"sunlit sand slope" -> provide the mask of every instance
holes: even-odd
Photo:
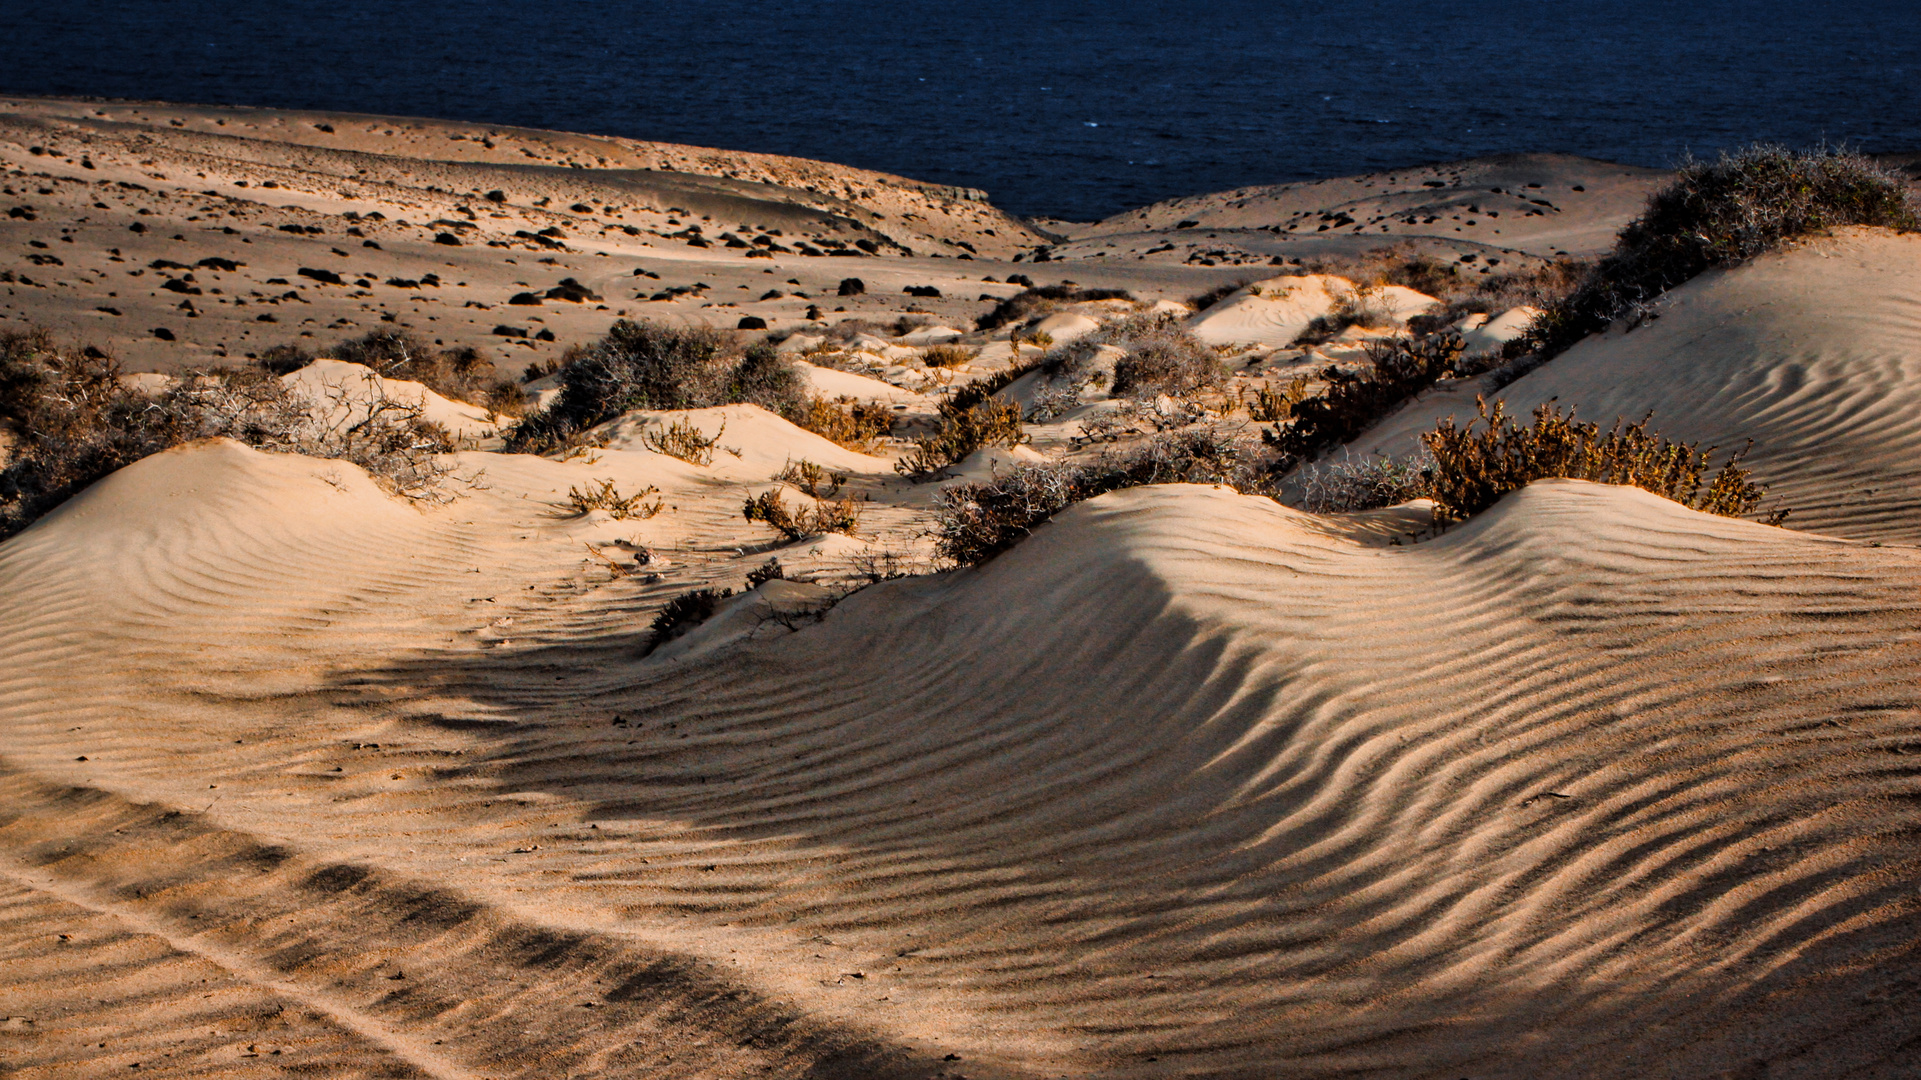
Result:
[[[0,721],[5,727],[0,953],[12,973],[0,1010],[23,1018],[24,1076],[132,1062],[173,1075],[253,1075],[261,1015],[285,1017],[278,1062],[354,1075],[499,1076],[1580,1076],[1899,1075],[1921,1030],[1914,989],[1921,736],[1914,733],[1921,556],[1695,514],[1639,491],[1543,482],[1436,540],[1393,543],[1407,511],[1334,522],[1207,487],[1136,488],[1083,504],[983,570],[880,584],[771,643],[686,661],[639,658],[640,627],[613,592],[558,587],[564,543],[532,541],[524,494],[562,465],[503,462],[487,492],[427,513],[392,506],[356,476],[313,479],[320,464],[214,447],[165,454],[141,487],[110,482],[1,548]],[[481,606],[518,618],[512,642],[471,636]]]
[[[1815,240],[1728,272],[1711,272],[1660,299],[1653,322],[1589,339],[1496,394],[1520,417],[1549,399],[1607,427],[1619,416],[1634,422],[1652,412],[1652,428],[1669,437],[1735,450],[1754,440],[1747,462],[1772,491],[1770,502],[1790,508],[1793,528],[1855,538],[1910,543],[1921,539],[1921,237],[1862,228]],[[1414,404],[1357,441],[1354,450],[1409,453],[1440,416],[1473,417],[1471,392]]]

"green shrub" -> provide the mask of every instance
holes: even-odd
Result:
[[[1559,407],[1545,402],[1535,409],[1533,424],[1522,428],[1505,415],[1499,400],[1490,411],[1484,400],[1476,399],[1482,429],[1476,433],[1474,421],[1458,429],[1450,416],[1422,438],[1434,464],[1426,492],[1434,499],[1436,522],[1458,521],[1492,506],[1501,496],[1537,479],[1560,477],[1638,487],[1703,512],[1732,517],[1750,514],[1765,497],[1765,488],[1751,482],[1739,462],[1745,451],[1734,453],[1709,480],[1707,473],[1714,446],[1702,452],[1695,443],[1674,443],[1647,429],[1651,416],[1633,425],[1618,420],[1605,434],[1594,424],[1575,421],[1572,409],[1564,417]],[[1785,510],[1769,515],[1768,522],[1776,525],[1787,515]]]
[[[1615,248],[1568,297],[1549,307],[1515,349],[1547,359],[1625,316],[1633,316],[1660,295],[1711,268],[1735,265],[1780,247],[1789,239],[1851,224],[1911,230],[1921,227],[1921,214],[1904,179],[1861,154],[1842,150],[1791,151],[1779,146],[1758,145],[1712,162],[1689,162],[1681,168],[1674,182],[1651,197],[1644,213],[1623,230]]]

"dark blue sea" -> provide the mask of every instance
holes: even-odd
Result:
[[[999,205],[1019,213],[1090,219],[1170,196],[1514,151],[1555,150],[1654,166],[1758,140],[1850,144],[1869,151],[1921,149],[1921,1],[1742,0],[1537,2],[1420,0],[1013,3],[550,0],[542,3],[314,2],[5,0],[0,92],[123,97],[428,116],[599,133],[807,156],[987,190]]]

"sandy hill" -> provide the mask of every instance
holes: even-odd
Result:
[[[133,369],[166,371],[238,361],[276,344],[324,345],[393,324],[446,344],[480,347],[509,371],[558,357],[567,345],[600,335],[619,316],[733,326],[748,318],[785,330],[822,318],[893,319],[914,312],[960,327],[1018,288],[1003,279],[1026,268],[1007,264],[1044,240],[978,196],[866,171],[786,158],[427,120],[150,104],[10,98],[0,107],[0,320],[39,325],[112,350]],[[1045,271],[1039,280],[1131,289],[1148,298],[1189,296],[1221,281],[1223,272],[1177,265],[1084,265]],[[865,291],[843,297],[840,283],[851,276]]]
[[[1123,1075],[1701,1076],[1735,1060],[1891,1069],[1911,1035],[1913,792],[1906,685],[1921,568],[1910,548],[1872,548],[1695,514],[1641,492],[1564,482],[1538,485],[1469,525],[1417,546],[1387,544],[1398,510],[1343,523],[1210,488],[1140,488],[1087,503],[985,570],[877,585],[807,626],[701,656],[637,659],[637,611],[662,587],[599,572],[580,548],[635,526],[554,514],[554,489],[598,471],[663,484],[683,508],[638,530],[698,578],[729,539],[722,514],[692,510],[699,469],[629,452],[592,464],[497,458],[467,499],[423,514],[333,465],[213,443],[147,458],[0,548],[4,655],[6,1013],[21,1075],[139,1066],[173,1076],[268,1076],[283,1067],[443,1077],[568,1075],[865,1077]]]
[[[444,345],[479,344],[507,371],[597,336],[617,317],[777,329],[814,393],[876,403],[888,433],[835,443],[757,405],[586,414],[595,443],[544,456],[487,452],[508,419],[332,359],[284,375],[336,429],[391,393],[466,437],[432,497],[409,503],[355,465],[203,438],[104,476],[0,546],[0,1073],[23,1080],[75,1076],[964,1080],[1363,1077],[1486,1079],[1908,1076],[1916,1043],[1921,717],[1913,700],[1921,578],[1913,416],[1921,237],[1852,229],[1698,279],[1502,390],[1513,412],[1550,399],[1603,422],[1652,412],[1665,435],[1754,448],[1749,460],[1795,528],[1708,516],[1640,490],[1544,480],[1438,532],[1426,503],[1316,516],[1222,487],[1159,483],[1081,502],[981,566],[941,569],[935,507],[956,482],[1070,454],[1084,463],[1224,426],[1255,453],[1252,407],[1351,365],[1429,299],[1403,287],[1370,294],[1392,317],[1297,340],[1359,294],[1346,279],[1234,267],[1403,241],[1504,266],[1595,247],[1651,177],[1579,159],[1541,155],[1206,197],[1071,231],[1044,262],[1009,240],[980,200],[818,163],[453,123],[94,102],[16,101],[0,109],[0,329],[37,324],[120,351],[146,392],[181,384],[160,373],[397,326]],[[919,483],[895,468],[946,391],[979,378],[1005,381],[1031,443],[980,447]],[[1223,390],[1127,395],[1120,340],[1150,359],[1231,367]],[[1402,454],[1441,416],[1470,410],[1476,382],[1414,401],[1354,445]],[[1134,290],[1137,301],[1055,294],[992,334],[962,332],[1032,281]],[[790,533],[748,516],[771,491],[796,511],[833,509],[856,523]],[[655,620],[707,591],[713,616],[651,652]],[[1050,376],[1023,330],[1085,343]],[[1498,243],[1414,213],[1460,204]],[[1216,349],[1193,348],[1156,323],[1130,315],[1175,318]],[[1512,309],[1472,331],[1492,343],[1524,318]],[[1198,308],[1169,302],[1245,277]]]
[[[1435,254],[1469,254],[1513,263],[1559,255],[1591,256],[1612,247],[1614,237],[1669,173],[1560,154],[1516,154],[1349,177],[1239,189],[1160,202],[1089,225],[1062,227],[1067,241],[1053,253],[1062,258],[1106,257],[1228,263],[1285,258],[1352,255],[1398,241]]]
[[[1578,407],[1579,414],[1604,425],[1653,413],[1655,429],[1670,437],[1734,450],[1754,441],[1746,460],[1798,528],[1856,539],[1921,543],[1921,431],[1916,418],[1921,415],[1921,329],[1914,320],[1921,238],[1856,229],[1832,238],[1812,240],[1731,271],[1710,273],[1663,297],[1651,322],[1590,339],[1495,394],[1522,417],[1545,400]],[[1441,416],[1473,417],[1476,385],[1412,404],[1356,443],[1355,452],[1410,453]]]

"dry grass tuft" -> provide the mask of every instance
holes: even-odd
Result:
[[[692,590],[672,598],[655,617],[642,655],[650,654],[664,644],[684,636],[716,613],[720,605],[735,594],[731,588],[710,588]]]
[[[920,358],[925,366],[937,368],[953,368],[963,366],[972,361],[977,354],[976,350],[953,344],[934,345],[922,351]]]

